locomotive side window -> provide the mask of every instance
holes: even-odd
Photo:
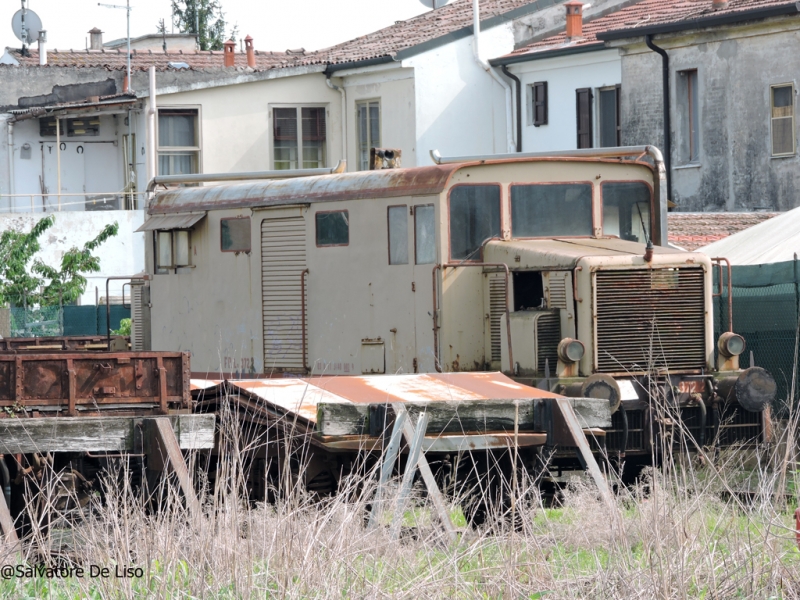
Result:
[[[487,239],[500,236],[500,185],[458,185],[451,189],[449,198],[450,210],[449,220],[450,240],[450,254],[452,259],[471,260],[480,260],[479,252],[483,244]]]
[[[190,230],[160,230],[155,232],[156,254],[156,273],[161,274],[167,273],[171,270],[191,266],[190,237]]]
[[[408,264],[408,210],[406,205],[400,206],[392,206],[388,207],[388,229],[389,251],[389,265],[403,265]]]
[[[238,217],[236,218],[225,218],[220,220],[221,246],[223,252],[251,252],[251,232],[250,217]]]
[[[435,235],[435,210],[433,205],[419,205],[414,207],[415,245],[415,263],[419,265],[426,264],[434,264],[436,260]]]
[[[567,236],[592,236],[592,184],[572,183],[570,184],[545,184],[513,185],[510,190],[511,198],[512,236],[516,238]]]
[[[315,214],[316,224],[316,242],[317,246],[340,246],[349,244],[349,219],[348,210],[341,211],[319,212]]]
[[[651,226],[651,190],[644,182],[608,182],[602,184],[603,212],[603,234],[618,237],[624,240],[645,243],[650,236]]]

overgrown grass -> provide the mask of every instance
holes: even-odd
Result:
[[[370,481],[346,481],[344,492],[321,501],[297,489],[274,504],[250,504],[242,500],[238,453],[221,457],[228,479],[219,481],[204,496],[203,514],[188,514],[177,487],[167,480],[162,510],[149,510],[138,493],[129,487],[109,486],[105,499],[73,524],[73,541],[68,549],[69,565],[110,567],[110,577],[28,578],[0,579],[0,596],[11,598],[468,598],[800,598],[800,552],[796,547],[792,503],[776,490],[793,486],[794,462],[794,428],[785,427],[782,442],[756,452],[749,467],[741,463],[742,452],[730,451],[715,459],[674,460],[674,466],[648,470],[639,486],[621,487],[612,504],[604,502],[589,481],[578,481],[565,490],[560,508],[544,507],[536,486],[522,475],[515,506],[517,526],[502,509],[482,527],[469,530],[456,503],[451,508],[460,532],[457,543],[449,543],[425,497],[417,490],[398,541],[391,539],[386,514],[377,528],[367,530],[364,519],[374,489]],[[55,550],[55,528],[36,527],[21,549],[3,548],[2,565],[37,564],[51,555],[40,550]],[[143,577],[118,578],[112,573],[116,565],[141,567]],[[393,498],[390,493],[385,509],[390,516]],[[746,479],[749,493],[739,494]],[[783,475],[787,455],[792,462]]]

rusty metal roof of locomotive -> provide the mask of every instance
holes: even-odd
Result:
[[[314,202],[437,194],[444,189],[452,173],[462,167],[462,163],[409,168],[367,171],[286,179],[258,181],[237,184],[173,189],[158,193],[148,207],[150,214],[207,210],[287,205]]]

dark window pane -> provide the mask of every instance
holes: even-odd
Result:
[[[599,92],[600,132],[600,147],[612,147],[617,145],[617,117],[616,113],[617,107],[617,89],[611,89],[609,90],[602,90]]]
[[[490,238],[500,236],[500,187],[495,185],[462,185],[452,188],[450,195],[450,253],[452,259],[480,259],[478,250],[483,242]]]
[[[416,206],[414,214],[415,220],[415,260],[416,264],[432,264],[436,262],[435,234],[435,211],[434,206],[424,205],[422,206]]]
[[[318,246],[337,245],[345,245],[349,244],[349,226],[348,211],[339,211],[335,212],[316,213],[316,242]]]
[[[222,251],[240,252],[249,252],[251,249],[251,234],[250,217],[244,218],[221,219],[221,247]]]
[[[592,186],[588,184],[539,184],[537,185],[511,185],[512,237],[592,236]]]
[[[408,264],[408,208],[405,206],[388,207],[388,227],[389,249],[389,264],[393,265]]]
[[[784,107],[788,107],[792,105],[792,86],[773,87],[773,106],[777,108]]]
[[[645,243],[650,235],[650,218],[651,192],[649,187],[641,182],[623,182],[621,183],[607,183],[602,185],[603,219],[603,234],[618,237],[625,240]]]

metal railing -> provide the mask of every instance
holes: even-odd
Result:
[[[145,208],[147,192],[117,192],[53,193],[34,193],[0,194],[0,213],[31,213],[73,211],[134,210]]]

